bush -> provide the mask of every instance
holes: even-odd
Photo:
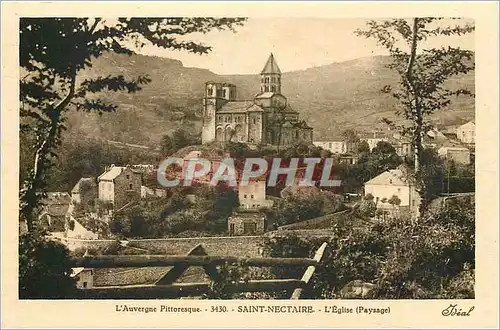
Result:
[[[75,282],[71,275],[72,271],[70,263],[70,257],[68,249],[63,245],[57,242],[46,240],[40,234],[28,233],[20,236],[19,245],[19,295],[21,299],[51,299],[69,297],[75,288]]]
[[[271,257],[312,257],[314,252],[324,241],[328,241],[328,248],[312,279],[312,286],[307,292],[308,297],[326,299],[339,298],[341,289],[350,282],[356,280],[376,284],[377,299],[455,299],[474,298],[475,236],[475,209],[473,200],[459,199],[450,201],[443,209],[428,214],[417,222],[408,217],[394,218],[388,216],[385,222],[373,222],[359,228],[353,228],[347,220],[346,225],[337,224],[333,236],[326,238],[308,238],[292,236],[286,236],[270,238],[264,243],[264,253]],[[273,276],[280,278],[300,278],[304,269],[292,268],[272,269]]]

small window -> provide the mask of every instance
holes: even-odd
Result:
[[[245,193],[244,198],[247,198],[247,194],[246,195]]]
[[[83,282],[83,288],[87,288],[87,282]]]
[[[130,179],[130,175],[127,174],[126,177],[127,181],[128,180]]]
[[[393,180],[391,178],[390,180],[390,184],[393,184]]]
[[[256,118],[253,118],[253,124],[256,124]]]
[[[132,190],[132,184],[129,184],[129,189]]]
[[[252,193],[251,198],[252,199],[254,199],[254,195]]]

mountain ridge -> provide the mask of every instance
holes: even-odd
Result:
[[[251,99],[259,92],[260,82],[259,72],[252,74],[219,75],[207,69],[192,67],[185,67],[181,61],[167,58],[134,54],[128,55],[106,54],[93,62],[93,67],[83,73],[80,78],[99,75],[122,74],[130,78],[148,74],[153,81],[136,94],[116,93],[103,93],[99,95],[119,106],[117,113],[98,114],[78,113],[69,117],[70,134],[91,135],[124,142],[153,145],[158,143],[162,135],[171,132],[188,121],[195,124],[195,130],[201,129],[201,100],[203,96],[205,81],[215,81],[236,84],[238,99]],[[283,72],[282,77],[282,94],[288,98],[289,104],[315,129],[314,139],[328,139],[339,135],[341,131],[350,128],[363,132],[387,128],[381,122],[382,117],[398,119],[395,115],[396,102],[391,96],[380,92],[383,86],[390,84],[397,84],[398,76],[386,67],[390,60],[388,56],[373,56],[328,64],[295,71]],[[452,106],[445,110],[439,112],[434,116],[437,123],[452,124],[474,119],[474,98],[462,97],[457,98]],[[474,72],[467,75],[450,79],[448,85],[454,88],[467,88],[474,91]]]

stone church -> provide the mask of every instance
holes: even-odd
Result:
[[[237,100],[236,86],[231,84],[223,83],[207,82],[203,102],[203,120],[202,143],[208,143],[213,141],[226,142],[231,141],[252,144],[291,145],[301,142],[312,143],[313,129],[303,120],[299,120],[299,113],[291,108],[286,97],[281,94],[281,72],[272,53],[266,63],[261,73],[260,92],[251,100]]]

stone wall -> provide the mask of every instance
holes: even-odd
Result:
[[[351,210],[346,210],[339,212],[335,213],[316,218],[278,227],[278,230],[293,230],[308,229],[312,229],[331,228],[333,224],[344,221],[348,218],[351,213]]]
[[[202,243],[208,254],[226,256],[257,257],[260,253],[260,244],[264,241],[265,237],[261,236],[238,236],[234,237],[205,237],[183,238],[150,239],[128,240],[130,246],[148,250],[153,254],[160,253],[171,255],[182,255],[186,253],[198,244]],[[92,240],[70,239],[62,237],[53,237],[53,239],[59,241],[64,244],[72,251],[79,248],[98,249],[103,248],[115,242],[115,240]]]
[[[254,257],[259,256],[259,245],[263,242],[265,238],[261,236],[238,236],[236,237],[208,237],[186,238],[153,239],[131,240],[128,242],[132,246],[164,253],[170,255],[181,255],[186,253],[198,244],[202,243],[208,254],[213,255],[229,256]]]

